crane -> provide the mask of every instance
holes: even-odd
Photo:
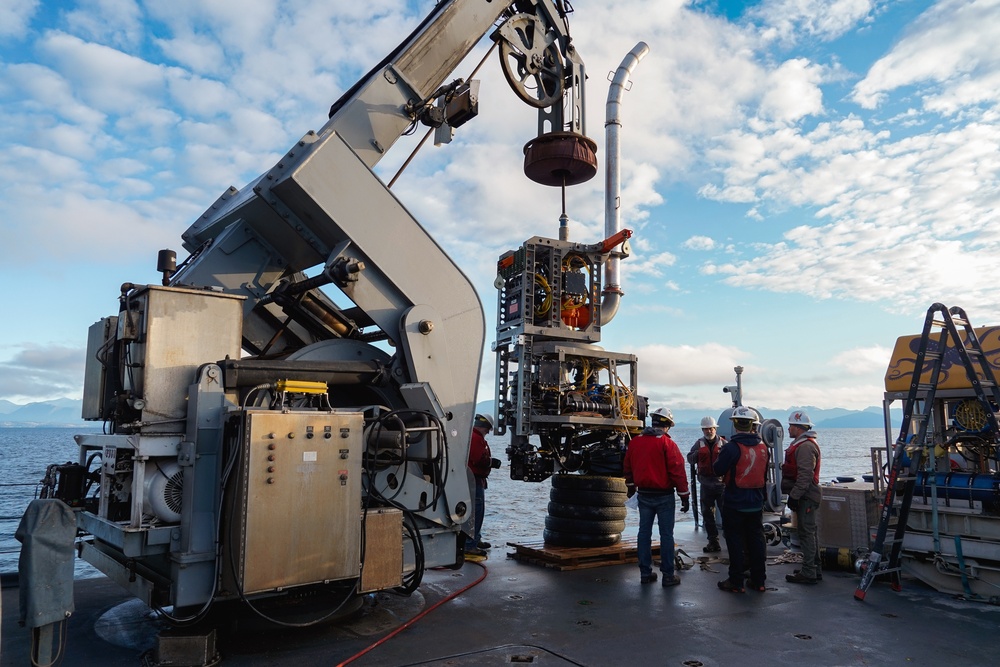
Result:
[[[485,334],[482,304],[467,277],[372,170],[402,136],[418,124],[449,134],[478,113],[478,82],[448,78],[487,33],[494,42],[509,86],[538,113],[539,136],[528,143],[532,179],[580,182],[596,173],[595,144],[584,136],[584,66],[571,42],[566,0],[442,0],[405,40],[332,104],[326,124],[302,136],[271,168],[242,188],[229,188],[181,236],[188,255],[180,264],[171,249],[159,252],[160,285],[122,284],[117,314],[100,319],[89,330],[83,418],[106,422],[104,434],[78,435],[79,461],[62,467],[47,492],[76,508],[81,556],[172,621],[197,620],[217,601],[241,600],[277,621],[282,599],[307,591],[337,608],[360,593],[389,589],[415,591],[424,568],[459,565],[473,503],[466,462]]]

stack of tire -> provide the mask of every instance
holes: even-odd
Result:
[[[617,544],[625,527],[626,508],[624,504],[627,496],[624,478],[598,475],[561,474],[551,477],[550,499],[543,535],[545,544],[566,547],[599,547]]]

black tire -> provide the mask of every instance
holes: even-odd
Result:
[[[571,533],[556,531],[545,529],[543,533],[544,542],[548,545],[570,547],[598,547],[611,546],[617,544],[621,539],[621,533],[603,534],[593,534]]]
[[[619,520],[604,521],[598,520],[586,520],[548,516],[545,520],[545,528],[554,531],[572,533],[601,534],[621,533],[625,528],[625,520]]]
[[[624,506],[627,496],[626,492],[573,490],[569,489],[551,488],[550,493],[550,500],[559,503],[573,505],[600,506]]]
[[[575,519],[605,521],[626,519],[628,509],[623,505],[603,506],[574,505],[555,502],[549,502],[547,508],[548,516]]]
[[[552,476],[552,489],[581,490],[607,492],[626,492],[625,478],[599,475],[564,474]]]

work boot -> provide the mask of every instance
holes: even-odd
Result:
[[[640,582],[643,584],[649,583],[653,583],[657,581],[657,575],[655,572],[647,575],[641,575]]]
[[[489,549],[492,547],[491,543],[481,540],[475,545],[480,549]]]
[[[821,571],[817,571],[816,581],[821,581],[823,580],[823,576]],[[800,569],[795,569],[793,573],[793,574],[797,575],[800,574]]]
[[[731,580],[727,578],[725,580],[718,582],[717,586],[721,590],[726,592],[739,593],[744,593],[745,590],[743,586],[736,584]]]
[[[710,538],[708,543],[703,549],[703,553],[717,553],[721,551],[721,546],[719,542],[718,538]]]
[[[786,575],[785,578],[787,582],[801,584],[814,585],[818,583],[817,579],[804,576],[800,571],[796,571],[794,574]]]

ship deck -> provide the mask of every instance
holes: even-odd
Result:
[[[368,597],[362,610],[347,622],[302,629],[269,627],[251,617],[231,617],[216,631],[219,654],[223,665],[367,666],[376,665],[646,665],[727,666],[743,664],[801,665],[992,665],[1000,606],[965,600],[940,593],[907,578],[900,593],[885,583],[875,582],[863,603],[852,598],[859,577],[848,571],[824,571],[824,580],[816,586],[794,585],[783,580],[797,565],[784,562],[782,545],[769,547],[767,592],[723,593],[715,584],[725,577],[726,566],[714,559],[698,563],[705,537],[680,523],[675,534],[678,547],[695,558],[693,568],[681,572],[681,586],[640,585],[638,567],[626,556],[570,560],[536,553],[533,546],[521,549],[497,544],[483,563],[467,563],[459,570],[428,570],[418,591],[408,598],[385,593]],[[160,626],[146,607],[105,578],[76,581],[76,611],[68,622],[63,665],[136,665],[153,645]],[[18,590],[15,586],[2,591],[2,665],[29,665],[29,631],[17,626]]]

